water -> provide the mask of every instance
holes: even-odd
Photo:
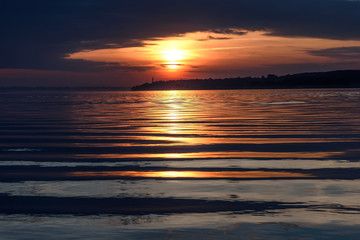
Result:
[[[0,91],[0,239],[251,239],[358,239],[360,235],[360,143],[360,89],[317,89],[313,90],[246,90],[224,91],[99,92],[93,91]]]

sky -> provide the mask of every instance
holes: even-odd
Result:
[[[81,87],[134,86],[153,80],[161,80],[260,76],[270,74],[280,75],[307,72],[355,69],[360,69],[360,0],[194,0],[190,1],[138,0],[2,0],[0,4],[0,87],[20,86],[39,87]]]

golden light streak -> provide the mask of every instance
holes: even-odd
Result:
[[[74,177],[121,177],[144,178],[192,178],[196,179],[211,178],[217,178],[224,179],[222,178],[237,179],[244,179],[279,178],[307,178],[314,177],[313,175],[309,174],[291,172],[273,171],[213,171],[215,172],[207,171],[100,171],[96,172],[72,172],[67,175]]]
[[[156,158],[167,159],[171,158],[186,159],[190,158],[195,159],[220,158],[284,158],[288,159],[299,158],[306,159],[323,158],[327,158],[336,155],[344,154],[344,152],[245,152],[229,152],[222,151],[218,152],[202,152],[180,153],[157,153],[135,154],[100,154],[96,157],[107,159],[116,158]],[[78,157],[89,157],[92,155],[83,154],[79,154]],[[187,140],[190,142],[193,140]]]

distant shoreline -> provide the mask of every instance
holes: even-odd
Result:
[[[167,81],[156,81],[151,83],[147,83],[137,86],[131,88],[132,91],[171,90],[219,90],[252,89],[298,89],[321,88],[360,88],[360,70],[337,70],[339,71],[303,73],[288,75],[278,76],[271,74],[266,76],[258,77],[233,78],[213,79],[212,78],[206,79],[173,80]]]

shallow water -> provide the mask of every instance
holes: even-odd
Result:
[[[360,89],[318,89],[314,90],[246,90],[224,91],[99,92],[93,91],[0,91],[0,239],[77,239],[81,238],[96,239],[323,239],[357,239],[360,235],[360,205],[358,201],[360,194]]]

